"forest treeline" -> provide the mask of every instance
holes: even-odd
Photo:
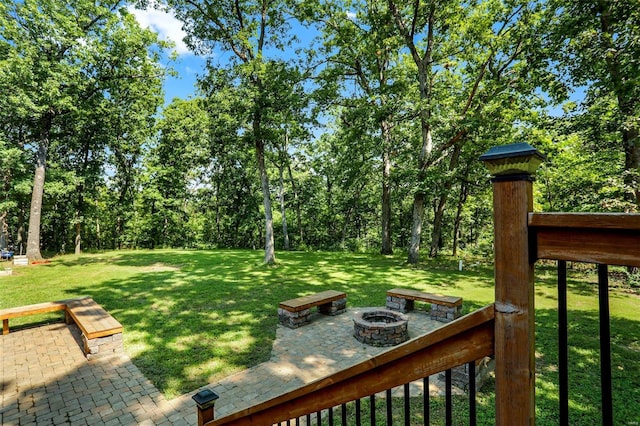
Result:
[[[265,248],[265,262],[274,263],[277,249],[338,249],[406,252],[409,262],[440,254],[482,253],[492,249],[491,196],[486,170],[477,158],[492,146],[525,141],[547,156],[535,183],[538,211],[637,211],[640,203],[640,9],[635,2],[608,0],[347,1],[333,0],[165,0],[132,4],[122,1],[0,0],[0,244],[37,259],[46,254],[96,249],[175,247],[206,248],[229,247]],[[199,96],[164,104],[163,81],[173,71],[161,63],[172,47],[135,21],[129,6],[165,9],[182,21],[191,51],[208,59],[198,83]]]

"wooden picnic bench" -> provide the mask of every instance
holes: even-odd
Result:
[[[103,308],[90,297],[81,297],[83,298],[70,299],[9,308],[0,310],[0,317],[3,323],[3,335],[9,334],[9,319],[30,315],[59,311],[65,311],[65,321],[68,325],[73,321],[82,332],[83,351],[88,359],[115,353],[122,352],[122,334],[123,328],[121,324]]]
[[[325,291],[284,301],[279,303],[278,312],[280,324],[290,328],[297,328],[310,322],[311,308],[317,306],[320,313],[327,315],[337,315],[346,311],[346,293],[333,290]]]
[[[405,313],[414,309],[414,301],[426,302],[431,304],[430,314],[432,319],[444,322],[449,322],[461,316],[463,300],[461,297],[449,296],[423,292],[417,290],[409,289],[396,288],[387,291],[386,304],[387,309],[399,311]]]

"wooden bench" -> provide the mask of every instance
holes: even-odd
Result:
[[[2,319],[3,325],[3,329],[2,334],[5,335],[10,333],[9,325],[9,319],[25,316],[45,313],[57,311],[62,311],[66,310],[66,305],[67,301],[59,301],[55,302],[47,302],[25,306],[8,308],[0,310],[0,319]]]
[[[318,306],[318,311],[323,314],[328,315],[337,315],[346,311],[346,293],[332,290],[328,290],[322,292],[285,301],[280,303],[278,309],[279,322],[284,326],[291,328],[298,328],[310,322],[311,308]]]
[[[3,323],[3,335],[9,334],[9,319],[14,318],[57,311],[64,311],[66,324],[75,322],[82,333],[83,351],[88,359],[122,352],[122,334],[123,328],[120,323],[90,297],[71,299],[53,302],[48,302],[18,307],[14,307],[0,310],[0,317]]]
[[[444,322],[449,322],[461,316],[463,300],[461,297],[447,296],[429,293],[408,289],[395,288],[387,291],[386,304],[387,309],[398,311],[405,313],[414,309],[414,301],[419,301],[426,302],[431,304],[430,314],[432,319]]]

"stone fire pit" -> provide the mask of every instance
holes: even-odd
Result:
[[[354,323],[354,337],[361,342],[373,346],[392,346],[397,345],[408,340],[409,338],[407,327],[408,325],[408,320],[407,316],[400,313],[384,309],[377,309],[379,310],[368,311],[356,314],[353,319]]]

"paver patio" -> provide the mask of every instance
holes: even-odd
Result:
[[[0,425],[114,425],[196,425],[196,408],[191,396],[199,390],[168,401],[125,355],[87,361],[81,349],[80,332],[76,326],[57,323],[16,331],[0,338],[0,358],[2,377],[0,381]],[[349,308],[346,313],[333,317],[315,316],[311,324],[298,329],[278,328],[270,360],[207,386],[221,397],[216,404],[216,417],[220,417],[295,388],[323,376],[357,363],[388,349],[363,345],[353,337],[352,315],[362,309]],[[443,325],[439,322],[430,320],[427,313],[412,311],[409,315],[409,333],[412,338]],[[422,392],[417,383],[411,393]],[[437,383],[433,383],[431,392],[437,392]]]

